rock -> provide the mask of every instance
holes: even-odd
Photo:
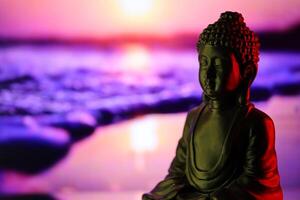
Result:
[[[30,75],[24,75],[20,76],[17,76],[13,78],[9,78],[2,80],[0,78],[0,87],[1,89],[4,88],[8,87],[14,84],[23,84],[27,82],[34,82],[34,83],[36,82],[34,78]]]
[[[43,171],[53,166],[67,154],[70,148],[70,140],[69,136],[65,131],[51,127],[43,127],[33,126],[31,127],[21,123],[17,123],[13,124],[0,124],[0,170],[13,170],[24,173],[29,174],[35,174]]]
[[[273,89],[276,94],[285,95],[296,95],[300,94],[300,81],[296,81],[294,82],[285,82],[274,84]]]
[[[21,194],[17,195],[0,195],[0,200],[57,200],[56,198],[48,194]]]
[[[267,101],[270,97],[271,99],[272,94],[271,90],[269,88],[260,86],[254,86],[250,88],[251,92],[251,101],[257,101],[255,102],[262,101]]]
[[[68,134],[72,143],[76,142],[89,136],[93,133],[95,129],[97,124],[96,119],[90,114],[86,112],[80,111],[76,111],[63,115],[48,115],[42,117],[38,117],[32,118],[37,122],[34,122],[40,125],[53,127],[65,130]]]
[[[73,143],[83,139],[89,136],[94,132],[95,128],[95,126],[93,126],[79,122],[73,122],[63,121],[65,122],[52,123],[51,126],[63,129],[69,133],[71,140]]]
[[[101,109],[94,111],[94,112],[96,116],[97,124],[100,125],[106,125],[111,124],[114,120],[114,113],[108,109],[105,108],[101,108]]]

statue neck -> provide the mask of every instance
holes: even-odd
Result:
[[[247,88],[247,89],[241,92],[239,96],[239,100],[238,100],[241,105],[246,105],[250,104],[250,88]]]
[[[208,106],[211,110],[226,110],[231,109],[237,106],[247,105],[250,104],[250,89],[248,88],[247,90],[242,92],[238,94],[231,95],[225,96],[221,98],[217,99],[213,99],[206,97],[207,102]]]
[[[229,110],[239,105],[238,100],[237,98],[233,99],[234,98],[223,98],[221,99],[208,99],[208,100],[207,104],[209,109],[213,111],[216,111]]]

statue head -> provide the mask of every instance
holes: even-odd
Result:
[[[220,18],[214,23],[205,28],[201,34],[197,43],[198,58],[200,66],[199,80],[205,96],[212,99],[217,98],[221,98],[229,94],[243,95],[245,99],[249,97],[249,88],[256,76],[259,57],[259,41],[257,36],[248,28],[244,22],[243,16],[240,13],[227,11],[221,14]]]

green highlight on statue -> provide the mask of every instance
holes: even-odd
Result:
[[[283,200],[275,148],[275,138],[274,123],[268,115],[256,108],[250,101],[250,87],[256,76],[259,58],[259,38],[245,25],[243,17],[240,13],[227,11],[222,13],[218,21],[208,26],[200,35],[197,45],[199,68],[199,81],[203,91],[203,102],[189,111],[184,125],[183,134],[178,143],[175,157],[171,163],[167,176],[148,193],[143,194],[142,200],[255,200]]]

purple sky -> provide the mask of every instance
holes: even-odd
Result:
[[[254,30],[283,30],[292,25],[300,22],[300,0],[274,0],[270,1],[256,0],[205,0],[102,0],[0,0],[0,36],[17,37],[32,37],[85,38],[100,38],[132,33],[139,34],[153,34],[166,35],[181,32],[199,33],[203,27],[217,20],[221,12],[228,10],[238,11],[243,14],[247,24]]]

